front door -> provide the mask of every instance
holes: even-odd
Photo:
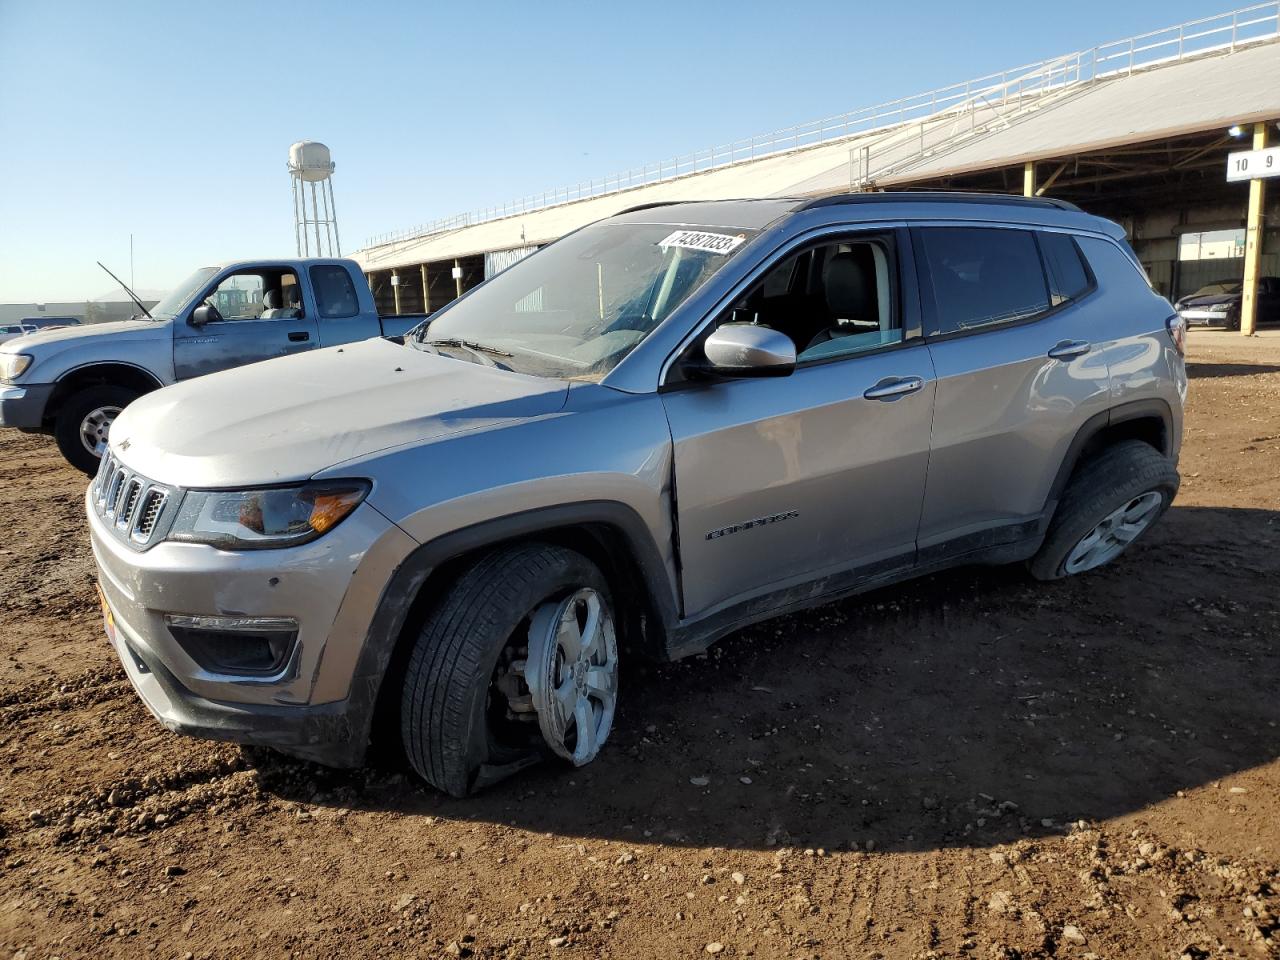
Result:
[[[198,326],[191,323],[191,310],[174,326],[174,361],[176,378],[181,380],[245,364],[312,349],[318,345],[316,318],[307,315],[300,298],[297,277],[290,269],[254,269],[223,276],[194,302],[195,306],[203,304],[213,307],[212,321]]]
[[[786,332],[798,346],[798,366],[789,377],[688,382],[662,392],[674,443],[675,493],[686,617],[694,617],[790,588],[823,592],[826,578],[857,570],[871,575],[912,564],[927,470],[935,380],[928,350],[920,338],[915,296],[903,304],[899,254],[904,238],[891,232],[829,239],[780,260],[715,323],[749,320]],[[699,360],[702,348],[695,344],[686,360]]]

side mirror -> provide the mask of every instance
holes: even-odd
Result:
[[[203,326],[208,323],[221,320],[222,318],[218,310],[212,305],[206,303],[196,307],[191,316],[190,320],[190,324],[197,327]]]
[[[794,342],[786,335],[771,328],[748,323],[728,323],[720,326],[705,340],[704,351],[712,372],[725,377],[786,376],[793,372],[797,361],[797,354]]]

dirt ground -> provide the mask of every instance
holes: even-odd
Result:
[[[0,960],[58,957],[701,956],[900,958],[1280,958],[1280,340],[1194,333],[1182,493],[1160,527],[1127,557],[1106,570],[1055,585],[1036,584],[1014,569],[955,571],[754,628],[728,638],[701,659],[625,673],[619,725],[601,760],[580,771],[540,768],[464,803],[445,799],[394,767],[342,773],[254,751],[167,734],[137,701],[102,635],[80,502],[84,483],[43,439],[0,433]]]

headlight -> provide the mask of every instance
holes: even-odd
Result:
[[[168,536],[170,540],[208,544],[222,549],[233,550],[290,547],[314,540],[338,524],[362,502],[372,487],[368,480],[315,481],[295,487],[233,491],[188,491]]]
[[[31,366],[32,358],[28,355],[22,354],[0,353],[0,380],[11,381],[23,374]]]

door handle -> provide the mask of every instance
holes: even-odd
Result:
[[[1075,358],[1089,353],[1092,345],[1088,341],[1072,340],[1062,340],[1047,352],[1050,358],[1062,360]]]
[[[917,392],[923,388],[924,384],[923,378],[917,377],[890,377],[880,381],[874,386],[866,390],[862,396],[867,399],[891,401],[901,396]]]
[[[310,334],[306,331],[295,331],[293,332],[289,332],[288,337],[289,341],[294,342],[304,342],[310,340]]]

